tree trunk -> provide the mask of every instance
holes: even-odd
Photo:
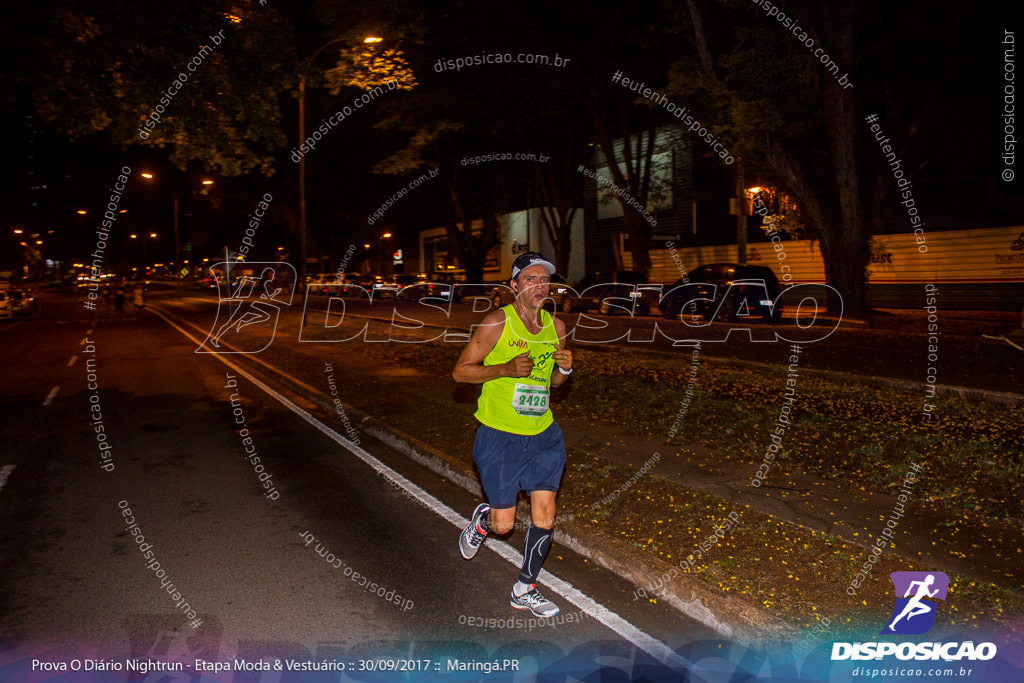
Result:
[[[829,153],[825,161],[815,163],[800,142],[787,141],[774,134],[766,135],[764,151],[768,163],[778,175],[781,187],[797,199],[808,224],[818,237],[825,268],[826,282],[838,291],[841,301],[831,296],[828,309],[835,311],[842,307],[847,315],[862,317],[866,312],[866,294],[865,271],[869,249],[869,228],[866,218],[870,206],[864,192],[865,174],[859,156],[863,122],[858,119],[858,91],[840,86],[829,73],[814,72],[820,80],[816,86],[824,103],[826,139]],[[858,63],[853,43],[857,40],[856,20],[856,3],[834,3],[821,5],[826,24],[817,33],[832,36],[837,40],[833,53],[838,63],[852,65]],[[687,0],[694,38],[704,74],[714,84],[724,86],[715,74],[699,8],[694,0]],[[809,19],[814,15],[809,4],[804,15]]]
[[[827,226],[823,235],[828,235],[828,246],[822,240],[827,282],[837,289],[843,299],[842,305],[847,315],[863,319],[866,313],[866,266],[869,249],[869,234],[860,150],[864,124],[858,115],[858,98],[854,92],[841,87],[828,78],[824,84],[825,122],[828,132],[839,213],[838,222]],[[826,14],[834,11],[837,15],[832,22],[836,30],[829,33],[837,36],[836,49],[841,63],[854,64],[856,56],[853,51],[855,6],[826,8]],[[829,310],[838,310],[839,302],[830,301]]]
[[[644,143],[644,131],[635,134],[635,149],[631,147],[631,141],[634,137],[629,128],[631,121],[623,112],[621,118],[622,124],[618,131],[622,141],[624,174],[615,155],[614,140],[604,120],[599,117],[595,122],[602,153],[616,188],[622,188],[642,207],[646,207],[650,186],[651,165],[656,132],[652,127],[646,130],[648,142]],[[633,258],[633,270],[641,273],[646,277],[650,275],[651,264],[649,246],[653,230],[642,214],[637,209],[630,205],[626,197],[616,196],[623,210],[623,220],[630,239],[630,248]]]

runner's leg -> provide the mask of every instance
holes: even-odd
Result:
[[[490,532],[499,535],[510,533],[514,529],[516,508],[515,507],[501,509],[491,508],[487,521]]]

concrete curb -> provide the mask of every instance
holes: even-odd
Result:
[[[702,581],[681,573],[652,592],[682,614],[729,638],[749,646],[788,641],[797,634],[797,629],[749,602],[723,592]],[[559,523],[555,530],[555,539],[558,543],[591,560],[640,589],[655,583],[673,567],[660,559],[641,557],[625,543],[570,519]],[[387,424],[359,408],[342,403],[344,410],[363,431],[407,457],[482,499],[483,493],[475,474],[440,450]],[[240,353],[233,355],[233,361],[247,366],[251,371],[269,378],[333,415],[337,406],[329,396],[266,363]],[[196,327],[175,314],[160,307],[159,312],[183,326]],[[516,521],[529,524],[528,515],[521,510]]]

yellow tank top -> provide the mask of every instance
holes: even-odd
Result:
[[[516,378],[502,377],[484,382],[475,417],[483,424],[498,430],[523,435],[535,435],[545,430],[554,421],[549,406],[550,377],[556,366],[552,358],[558,340],[552,318],[547,311],[541,310],[541,331],[535,335],[528,332],[511,304],[502,308],[505,314],[505,323],[499,340],[483,361],[484,366],[503,364],[528,350],[534,363],[533,371],[529,377]]]

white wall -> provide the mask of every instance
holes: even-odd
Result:
[[[874,236],[871,242],[872,261],[867,268],[868,282],[873,284],[982,282],[1001,283],[1024,283],[1024,226],[925,233],[921,236],[908,233]],[[793,282],[825,282],[824,266],[818,242],[809,240],[779,242],[783,249],[778,252],[772,243],[748,244],[748,263],[770,267],[782,281],[782,263],[789,264]],[[735,262],[738,254],[736,245],[678,248],[676,253],[687,272],[701,265],[719,262]],[[673,282],[681,277],[677,265],[667,250],[652,250],[651,282]],[[623,256],[625,268],[629,269],[632,262],[631,254],[627,251]],[[926,247],[928,251],[921,253],[920,246]],[[923,237],[924,245],[918,243],[919,237]]]
[[[555,257],[555,251],[547,235],[547,231],[543,224],[540,209],[535,208],[528,211],[522,211],[505,214],[499,217],[499,266],[497,270],[485,270],[485,278],[490,281],[506,280],[510,272],[512,263],[518,254],[513,252],[513,244],[528,245],[531,250],[540,252],[553,261]],[[569,262],[569,272],[559,274],[574,282],[580,279],[585,275],[585,251],[583,210],[579,209],[575,214],[572,226],[572,246]],[[420,231],[420,271],[431,272],[432,268],[425,261],[424,238],[442,236],[446,233],[443,227]],[[476,232],[482,228],[482,221],[473,221],[472,230]],[[463,271],[458,269],[452,272],[461,275]]]

